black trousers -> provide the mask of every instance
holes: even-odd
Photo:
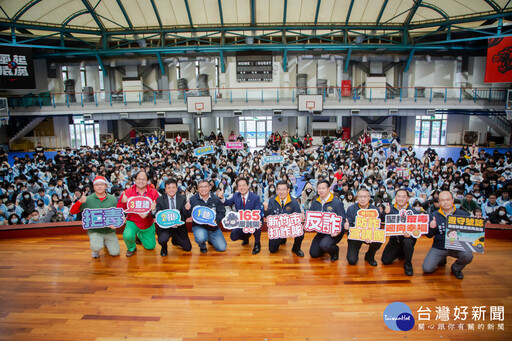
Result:
[[[192,246],[188,235],[188,231],[185,224],[183,224],[176,228],[169,228],[167,229],[157,228],[158,243],[162,246],[166,246],[171,237],[173,244],[179,245],[183,250],[188,251],[192,250]]]
[[[286,242],[286,238],[279,238],[277,239],[273,239],[269,240],[269,249],[270,253],[276,253],[279,249],[280,245],[284,244]],[[304,238],[304,234],[303,236],[297,237],[294,238],[294,242],[292,250],[299,250],[301,249],[301,245]]]
[[[313,239],[310,249],[310,256],[313,258],[318,258],[322,256],[326,253],[329,253],[331,256],[338,253],[339,249],[337,245],[342,239],[344,232],[343,230],[338,236],[334,237],[328,234],[317,233]]]
[[[391,236],[383,252],[381,259],[382,263],[385,265],[391,264],[396,259],[403,255],[404,259],[404,265],[412,265],[412,259],[414,251],[414,247],[416,243],[417,239],[412,237],[406,238],[403,236]]]
[[[231,230],[230,237],[232,241],[243,240],[249,239],[251,235],[251,233],[244,233],[242,228],[238,228]],[[255,244],[259,244],[260,242],[261,233],[261,229],[256,229],[254,233],[253,233],[255,240]]]
[[[347,258],[349,265],[354,265],[357,263],[359,256],[359,251],[364,241],[352,240],[348,239]],[[365,259],[373,260],[377,251],[381,247],[381,243],[374,243],[369,244],[368,250],[365,256]]]

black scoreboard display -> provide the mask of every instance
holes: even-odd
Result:
[[[272,81],[273,70],[272,59],[272,55],[256,55],[250,54],[252,55],[237,55],[237,68],[236,66],[237,80],[239,82],[253,82]]]

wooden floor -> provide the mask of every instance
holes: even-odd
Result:
[[[340,260],[331,264],[330,259],[311,259],[307,253],[313,237],[309,234],[302,245],[307,257],[301,258],[292,255],[290,241],[276,254],[269,254],[266,238],[261,253],[255,256],[251,255],[252,245],[241,246],[239,242],[229,242],[226,253],[217,253],[210,247],[207,254],[201,254],[196,244],[190,254],[170,246],[168,258],[159,257],[160,246],[154,251],[143,250],[139,244],[136,256],[126,259],[124,242],[120,239],[122,256],[113,258],[102,252],[100,259],[92,259],[87,235],[0,240],[0,340],[236,340],[372,340],[421,339],[464,340],[473,339],[512,340],[512,241],[486,240],[486,255],[476,255],[473,262],[464,270],[465,280],[457,280],[450,273],[450,263],[429,276],[421,274],[421,263],[432,242],[426,238],[418,240],[414,260],[415,276],[405,277],[401,261],[387,267],[380,264],[381,249],[378,253],[379,267],[373,268],[362,260],[366,246],[362,248],[359,264],[350,267],[346,260],[346,236],[341,243]],[[387,305],[398,300],[409,305],[416,320],[421,306],[432,310],[431,321],[417,321],[414,329],[408,332],[391,331],[383,322],[383,312]],[[460,332],[452,314],[455,306],[469,306],[469,316]],[[484,330],[478,330],[478,322],[471,321],[472,306],[486,306]],[[504,322],[489,321],[490,306],[504,306]],[[451,313],[450,322],[435,321],[437,306],[449,306]],[[448,323],[454,323],[457,330],[438,330],[440,322],[448,329]],[[474,323],[474,331],[467,330],[468,323]],[[425,330],[418,330],[419,323],[424,323]],[[504,323],[504,330],[498,330],[498,323]]]

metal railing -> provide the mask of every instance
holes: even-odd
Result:
[[[262,103],[267,102],[278,103],[282,102],[295,103],[299,94],[318,94],[318,87],[301,88],[293,87],[249,87],[245,88],[178,89],[101,92],[51,93],[32,94],[23,96],[8,96],[9,108],[31,107],[66,106],[97,107],[101,105],[113,105],[124,104],[124,106],[144,105],[152,103],[155,105],[164,103],[170,105],[178,103],[186,104],[188,96],[203,96],[207,94],[211,95],[213,104],[220,104],[257,102]],[[360,102],[399,103],[406,101],[417,103],[448,102],[455,103],[464,101],[505,103],[508,89],[504,88],[406,87],[367,87],[361,86],[348,89],[337,87],[328,87],[320,88],[324,103],[356,103]]]

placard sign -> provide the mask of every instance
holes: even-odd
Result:
[[[404,235],[404,231],[410,234],[415,238],[418,238],[422,235],[427,234],[429,230],[428,221],[429,223],[429,216],[426,214],[413,214],[413,211],[400,210],[399,214],[389,214],[385,216],[385,230],[387,236],[400,235]]]
[[[213,226],[217,226],[215,219],[216,219],[216,212],[210,208],[209,207],[201,206],[195,206],[192,211],[192,220],[196,223],[202,225],[206,224],[207,225]]]
[[[484,253],[485,229],[485,219],[472,217],[451,215],[447,219],[447,225],[445,233],[445,248],[449,250],[470,251],[474,253]]]
[[[204,146],[206,147],[202,147],[194,149],[194,156],[198,157],[201,156],[209,154],[215,153],[214,146]]]
[[[150,198],[146,197],[139,196],[129,197],[127,204],[127,209],[123,212],[127,213],[142,214],[146,214],[150,212],[151,211],[151,207],[152,201]]]
[[[273,215],[267,216],[267,220],[268,234],[269,239],[277,239],[282,238],[297,237],[302,236],[304,232],[301,220],[301,214],[297,213],[287,214]]]
[[[181,225],[186,224],[182,221],[181,220],[181,216],[179,211],[175,209],[168,209],[157,212],[155,218],[156,218],[156,222],[159,226],[161,228],[171,228],[171,227],[175,228]]]
[[[357,212],[358,214],[355,220],[355,226],[350,228],[350,233],[347,239],[355,240],[375,242],[384,243],[386,234],[385,235],[385,230],[380,229],[381,220],[378,218],[379,214],[377,210],[373,209],[362,209]]]
[[[314,231],[325,234],[337,234],[341,232],[342,228],[343,217],[339,216],[335,213],[329,212],[307,211],[306,214],[306,220],[304,228],[305,231]]]
[[[125,217],[122,208],[109,208],[107,209],[84,209],[82,213],[82,225],[84,230],[102,228],[113,226],[117,228],[123,226]]]
[[[254,233],[257,228],[258,230],[261,226],[261,210],[241,210],[237,212],[232,212],[228,213],[226,217],[222,221],[223,227],[230,230],[238,228],[242,228],[244,233]]]
[[[226,142],[226,149],[243,149],[244,147],[244,143],[242,142]]]
[[[262,162],[263,164],[276,163],[283,163],[284,161],[284,157],[279,155],[274,155],[270,156],[265,156],[262,158]]]

